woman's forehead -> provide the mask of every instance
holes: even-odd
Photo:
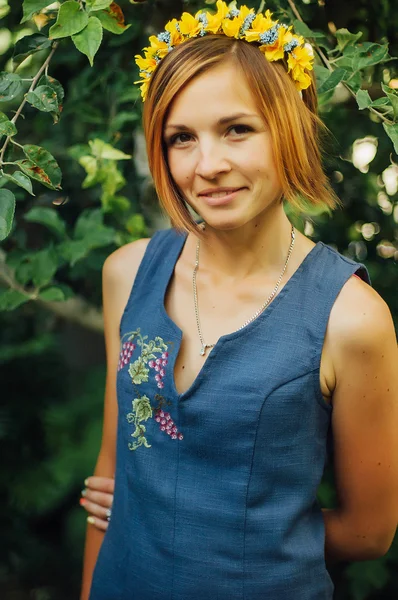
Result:
[[[165,125],[184,123],[185,120],[207,115],[218,121],[224,117],[242,113],[258,114],[254,98],[243,72],[235,65],[227,64],[215,67],[197,76],[180,91],[172,102]]]

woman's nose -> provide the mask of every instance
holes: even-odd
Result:
[[[213,143],[214,144],[206,144],[199,148],[198,160],[195,171],[195,174],[207,179],[214,179],[219,174],[229,172],[231,168],[229,161],[222,149],[221,145]]]

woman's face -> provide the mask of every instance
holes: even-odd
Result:
[[[186,201],[210,226],[230,229],[244,225],[260,216],[271,207],[280,206],[279,200],[282,194],[272,150],[270,134],[257,108],[244,76],[237,67],[230,63],[216,67],[197,77],[178,94],[172,104],[165,124],[164,135],[170,172],[175,182]]]

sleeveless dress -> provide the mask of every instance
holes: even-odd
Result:
[[[121,351],[117,375],[118,421],[115,493],[111,520],[94,569],[90,600],[332,600],[334,587],[325,565],[324,552],[325,534],[323,517],[316,495],[328,457],[332,408],[323,400],[319,379],[321,354],[330,311],[343,285],[355,273],[369,283],[366,267],[344,257],[319,241],[266,310],[241,330],[220,337],[190,388],[178,395],[172,374],[183,333],[165,311],[164,296],[187,236],[172,229],[157,231],[148,244],[121,321]]]

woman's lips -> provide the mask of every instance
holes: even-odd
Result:
[[[219,206],[228,204],[234,200],[238,193],[242,191],[245,188],[239,188],[235,190],[228,192],[221,196],[213,196],[202,194],[201,193],[199,197],[205,201],[209,206]]]

